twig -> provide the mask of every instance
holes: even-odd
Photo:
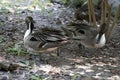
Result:
[[[108,6],[107,10],[108,8],[108,12],[107,23],[110,24],[111,12],[112,5]],[[108,26],[110,26],[109,24]]]
[[[111,26],[110,23],[111,15],[111,11],[112,5],[109,5],[108,8],[108,13],[107,22],[106,20],[108,27],[108,31],[107,29],[106,36],[107,41],[108,43],[108,38],[110,27]]]
[[[105,22],[106,14],[106,5],[105,0],[103,0],[102,5],[102,12],[101,17],[101,21],[100,25],[101,25]]]
[[[106,37],[107,41],[108,41],[112,32],[112,31],[116,24],[117,23],[120,10],[120,4],[119,6],[116,13],[115,14],[114,20],[110,29],[109,30],[107,38]]]
[[[93,2],[94,1],[90,0],[90,8],[91,14],[93,21],[93,26],[96,27],[97,27],[96,22],[95,12],[94,9]]]
[[[91,11],[90,4],[90,0],[88,0],[88,8],[89,16],[89,20],[90,26],[92,22],[91,15]]]

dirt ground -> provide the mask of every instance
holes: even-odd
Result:
[[[92,49],[80,48],[79,49],[78,44],[74,43],[69,44],[64,46],[60,48],[61,53],[58,57],[54,52],[48,53],[50,54],[42,53],[39,55],[30,55],[27,53],[23,51],[26,50],[23,45],[23,38],[26,27],[24,20],[27,15],[32,16],[36,22],[35,27],[39,28],[42,26],[50,26],[59,27],[63,25],[60,25],[70,21],[72,15],[72,10],[65,9],[63,8],[58,5],[52,7],[58,8],[60,9],[50,9],[51,13],[48,11],[43,12],[45,13],[38,12],[40,11],[31,12],[26,10],[22,11],[19,13],[6,13],[0,14],[0,62],[3,63],[5,62],[5,64],[16,63],[20,65],[15,71],[0,71],[0,80],[120,80],[120,26],[116,26],[111,37],[109,42],[106,45],[106,46],[100,49]]]

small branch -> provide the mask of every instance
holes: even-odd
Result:
[[[108,13],[107,22],[106,20],[108,27],[108,29],[106,33],[106,39],[108,43],[109,31],[111,27],[109,26],[111,26],[110,23],[111,25],[110,21],[111,17],[111,13],[112,5],[108,6]]]
[[[106,14],[106,4],[105,0],[103,0],[102,5],[102,12],[101,17],[101,21],[100,25],[101,25],[105,22]]]
[[[109,30],[107,38],[106,37],[107,41],[108,41],[112,32],[112,31],[114,28],[118,20],[118,18],[120,10],[120,4],[119,6],[116,13],[115,14],[114,20],[110,29]]]
[[[108,6],[107,10],[108,8],[108,12],[107,23],[110,24],[111,12],[112,5]],[[110,25],[109,24],[109,26],[110,26]]]
[[[93,2],[94,1],[90,0],[90,8],[91,14],[93,21],[93,26],[96,27],[97,27],[96,22],[95,12],[94,9]]]
[[[89,20],[90,26],[92,22],[91,15],[91,11],[90,4],[90,0],[88,0],[88,10],[89,16]]]

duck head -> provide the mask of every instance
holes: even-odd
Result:
[[[27,30],[30,30],[30,34],[31,33],[34,27],[34,24],[35,22],[31,16],[27,16],[25,20],[25,22],[27,26]]]
[[[27,16],[25,20],[26,25],[27,27],[27,29],[24,35],[24,40],[32,33],[34,26],[34,22],[35,22],[31,16]]]

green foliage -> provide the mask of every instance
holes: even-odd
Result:
[[[32,6],[37,6],[42,7],[42,2],[41,2],[38,0],[33,0],[31,3]]]
[[[76,80],[78,77],[77,73],[76,75],[75,73],[72,77],[72,80]]]
[[[49,78],[46,78],[42,79],[42,77],[37,74],[33,75],[32,75],[30,79],[31,80],[49,80]]]
[[[27,54],[29,53],[21,48],[20,47],[18,44],[15,44],[15,46],[11,48],[10,47],[6,49],[7,52],[11,52],[19,56],[23,54],[24,54],[28,53]]]
[[[64,4],[67,4],[68,1],[66,0],[62,0],[63,5]]]
[[[42,78],[37,75],[32,75],[30,80],[42,80]]]

